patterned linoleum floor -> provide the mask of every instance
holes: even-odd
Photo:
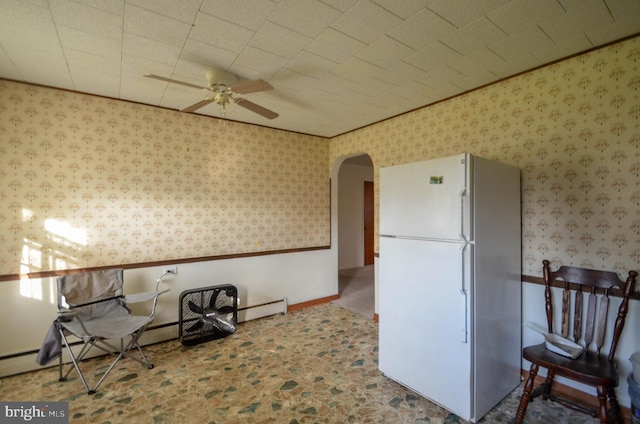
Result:
[[[240,324],[237,332],[229,337],[192,347],[184,347],[176,340],[144,348],[155,368],[148,370],[131,360],[121,361],[94,395],[87,395],[75,374],[67,382],[58,382],[57,367],[0,379],[0,401],[69,401],[70,422],[77,423],[393,423],[461,423],[459,418],[380,374],[377,368],[377,323],[330,304],[324,304],[283,315],[278,315]],[[594,419],[551,403],[537,400],[529,406],[526,423],[597,423]],[[513,423],[521,390],[520,386],[483,419],[482,423]],[[109,365],[105,359],[98,358],[83,362],[89,378]]]

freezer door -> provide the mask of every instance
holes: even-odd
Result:
[[[470,169],[472,157],[468,155],[459,155],[438,159],[380,168],[380,234],[410,237],[455,240],[471,240],[470,193],[467,189],[470,185]]]
[[[427,241],[381,237],[380,241],[379,368],[388,377],[406,386],[467,420],[472,418],[471,325],[470,308],[469,265],[472,246],[468,244]]]

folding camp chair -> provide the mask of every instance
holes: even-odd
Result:
[[[149,369],[154,367],[143,353],[138,341],[154,318],[158,296],[168,290],[159,292],[158,287],[161,279],[158,280],[155,292],[123,295],[123,269],[111,269],[109,270],[68,275],[58,278],[58,307],[60,312],[56,325],[62,343],[66,348],[70,356],[72,364],[63,376],[62,354],[59,360],[60,381],[65,381],[71,371],[75,368],[88,394],[93,394],[120,359],[129,358],[136,360]],[[90,388],[78,364],[94,347],[116,357],[95,385]],[[142,316],[132,315],[126,303],[136,303],[152,301],[152,306],[149,315]],[[84,344],[81,350],[75,355],[68,340],[69,334],[78,337]],[[141,358],[129,355],[133,348],[138,350]]]

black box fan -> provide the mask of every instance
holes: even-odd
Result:
[[[179,335],[182,345],[191,346],[228,336],[236,331],[237,323],[237,307],[238,303],[237,288],[229,283],[215,286],[193,289],[182,292],[180,296],[179,321]]]

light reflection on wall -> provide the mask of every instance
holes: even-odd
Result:
[[[28,238],[23,239],[20,269],[21,278],[20,283],[20,296],[43,301],[43,285],[40,279],[33,280],[28,277],[29,273],[52,269],[67,269],[72,268],[78,264],[78,260],[72,252],[79,252],[88,245],[88,236],[86,230],[76,227],[63,220],[50,218],[44,220],[44,228],[51,246],[45,246]],[[48,301],[52,304],[56,303],[55,288],[55,278],[51,278],[49,282],[49,297]],[[23,208],[22,213],[23,221],[27,222],[34,218],[33,212]]]
[[[24,297],[40,300],[43,300],[42,288],[38,280],[33,281],[26,276],[27,274],[35,269],[42,269],[42,257],[41,246],[25,238],[22,251],[21,266],[21,275],[23,275],[20,281],[20,295]]]
[[[83,246],[87,246],[87,234],[86,230],[75,227],[64,221],[57,219],[46,219],[44,225],[47,232],[50,238],[61,244],[68,245],[74,244]]]

